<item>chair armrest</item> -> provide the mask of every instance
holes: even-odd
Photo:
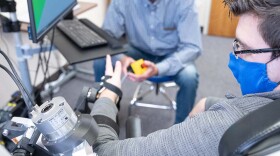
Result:
[[[142,136],[141,121],[141,119],[137,116],[129,116],[126,122],[126,138],[131,138],[138,137]]]
[[[230,127],[228,129],[224,134],[220,142],[219,147],[219,156],[225,156],[248,155],[254,151],[260,152],[260,150],[265,151],[264,147],[270,147],[274,146],[274,149],[267,150],[268,152],[272,152],[280,149],[280,148],[275,148],[277,143],[275,140],[270,138],[275,137],[279,137],[280,131],[280,117],[279,113],[280,107],[280,98],[250,113],[244,117],[239,120]],[[266,144],[259,145],[264,142]]]

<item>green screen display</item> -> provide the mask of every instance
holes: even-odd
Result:
[[[33,41],[37,41],[37,39],[34,40],[34,36],[36,38],[43,36],[49,30],[61,19],[76,5],[77,1],[75,0],[28,0],[30,17],[31,26]],[[32,11],[30,11],[31,8]]]

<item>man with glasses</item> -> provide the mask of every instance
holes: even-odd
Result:
[[[244,116],[249,113],[280,98],[280,56],[280,0],[224,0],[224,2],[230,9],[234,15],[240,16],[239,22],[236,31],[236,39],[233,44],[233,51],[229,55],[229,67],[240,85],[243,96],[229,99],[217,100],[206,99],[206,101],[202,102],[198,105],[199,109],[193,111],[192,116],[181,123],[164,130],[157,131],[145,137],[135,138],[123,140],[118,140],[116,133],[109,124],[100,124],[100,133],[97,141],[92,149],[100,155],[128,156],[139,155],[207,155],[213,156],[218,154],[218,148],[219,142],[223,134],[231,125]],[[95,104],[91,113],[93,115],[102,115],[108,117],[114,122],[116,119],[117,109],[113,101],[117,99],[117,95],[107,90],[107,94],[102,92],[101,98]],[[107,81],[116,86],[120,86],[121,63],[117,61],[115,71],[113,71],[109,56],[107,60],[106,74],[113,77]]]
[[[233,51],[230,57],[229,67],[240,85],[241,89],[243,95],[266,92],[274,90],[277,86],[279,87],[280,82],[278,79],[279,73],[273,71],[277,70],[280,66],[277,66],[277,61],[272,62],[280,56],[280,44],[278,39],[276,38],[280,36],[280,33],[274,32],[277,27],[272,26],[278,26],[280,20],[272,21],[275,20],[271,17],[267,17],[267,21],[260,24],[260,28],[254,27],[256,29],[251,29],[249,23],[247,29],[248,30],[243,29],[239,31],[240,26],[237,27],[236,36],[237,37],[233,42]],[[200,112],[207,110],[211,105],[216,103],[223,99],[213,97],[210,97],[201,99],[198,103],[188,115],[193,116]],[[260,29],[260,33],[254,33],[250,36],[242,37],[248,34],[244,31],[257,31]],[[261,35],[265,33],[263,41],[267,38],[266,44],[262,43],[259,43],[259,38],[263,36]],[[246,15],[241,17],[244,17],[240,19],[239,25],[246,24],[243,19],[247,19]],[[273,3],[278,4],[278,2],[270,2]],[[254,17],[260,20],[258,16]],[[241,14],[239,13],[232,12],[236,14]],[[259,16],[265,16],[264,14]],[[251,37],[251,40],[247,39]]]

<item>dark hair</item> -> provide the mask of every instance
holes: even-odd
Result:
[[[232,13],[237,16],[247,13],[251,13],[262,19],[262,20],[259,26],[259,30],[265,42],[272,48],[280,48],[280,0],[224,0],[224,4],[227,5]],[[280,55],[279,51],[273,53],[272,57],[276,57],[280,56]]]

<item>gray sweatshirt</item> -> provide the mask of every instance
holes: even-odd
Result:
[[[202,155],[213,156],[218,155],[218,147],[220,139],[226,130],[235,122],[242,117],[250,112],[259,108],[279,98],[280,98],[280,91],[270,92],[257,94],[253,94],[226,100],[218,100],[219,102],[210,106],[206,111],[198,114],[192,118],[188,117],[184,122],[173,126],[167,129],[157,131],[148,135],[147,137],[143,137],[121,140],[119,140],[115,131],[111,128],[105,125],[100,125],[100,133],[97,142],[94,144],[93,149],[99,156],[139,156],[156,155],[161,156],[165,155],[176,156],[183,156],[187,155],[192,156]],[[114,103],[110,100],[106,98],[100,98],[95,104],[91,113],[93,115],[104,115],[109,117],[114,120],[116,120],[117,109]]]

